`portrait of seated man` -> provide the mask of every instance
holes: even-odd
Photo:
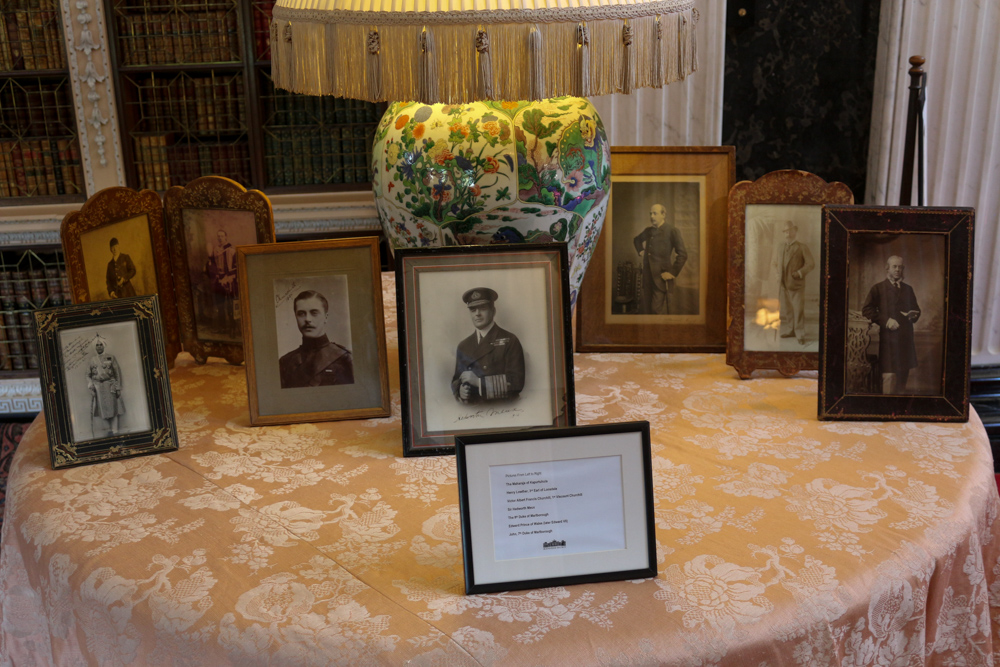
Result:
[[[888,258],[885,265],[886,279],[873,285],[869,291],[862,310],[863,316],[879,327],[878,353],[882,384],[882,394],[887,395],[905,394],[910,371],[918,366],[914,329],[914,324],[920,318],[921,312],[914,291],[910,285],[904,282],[904,263],[902,258],[894,255]]]
[[[282,388],[309,387],[354,384],[354,372],[352,354],[347,348],[329,339],[326,331],[329,314],[329,304],[325,295],[313,290],[306,290],[298,294],[293,301],[294,318],[303,340],[298,348],[280,357],[279,362],[280,383]]]
[[[523,348],[516,335],[500,327],[495,323],[497,292],[490,288],[476,287],[465,292],[462,298],[468,309],[475,331],[457,345],[456,362],[451,387],[456,400],[463,404],[470,404],[511,401],[519,397],[525,382],[525,364]]]

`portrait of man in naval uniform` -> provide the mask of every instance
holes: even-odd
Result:
[[[511,401],[519,397],[525,382],[525,362],[523,349],[517,336],[495,324],[496,311],[495,304],[499,297],[495,290],[484,287],[477,287],[464,292],[462,299],[468,309],[475,331],[457,345],[455,369],[451,383],[452,393],[458,402],[464,404],[474,404]]]
[[[296,295],[292,304],[297,327],[302,337],[300,346],[279,358],[280,383],[282,388],[291,388],[354,384],[354,373],[352,354],[347,348],[329,339],[326,331],[330,312],[328,299],[320,292],[313,290],[305,290]]]

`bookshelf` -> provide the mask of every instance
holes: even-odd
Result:
[[[275,89],[271,80],[269,43],[272,0],[106,0],[108,22],[127,184],[132,187],[161,191],[208,174],[218,174],[272,194],[370,188],[370,149],[374,131],[386,106],[335,98],[298,95]]]
[[[0,4],[0,142],[0,206],[33,203],[73,202],[85,200],[85,188],[59,4],[56,0],[8,0]]]
[[[56,245],[48,248],[0,250],[0,377],[34,377],[38,375],[38,353],[32,312],[38,308],[57,306],[70,303],[71,299],[63,254]]]

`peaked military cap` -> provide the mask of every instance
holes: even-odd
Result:
[[[498,298],[497,292],[489,288],[477,287],[466,291],[463,295],[463,300],[469,308],[489,303],[495,302]]]

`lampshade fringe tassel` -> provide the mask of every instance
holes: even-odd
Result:
[[[531,99],[537,100],[546,97],[545,86],[545,62],[544,55],[542,50],[543,46],[541,29],[536,25],[532,27],[529,36],[529,57],[531,72],[531,80],[530,85],[531,95]]]

